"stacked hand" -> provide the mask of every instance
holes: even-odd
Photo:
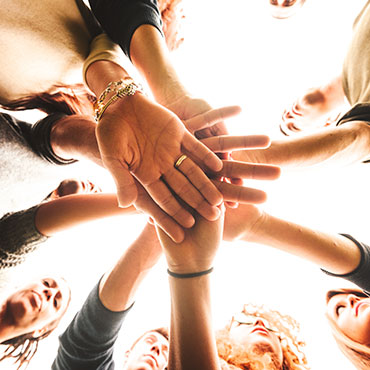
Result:
[[[175,198],[173,193],[208,220],[216,220],[221,214],[217,207],[223,200],[228,201],[259,203],[265,201],[265,193],[258,190],[245,188],[217,180],[210,180],[202,170],[206,171],[208,175],[216,178],[225,177],[241,177],[259,179],[271,179],[279,177],[279,169],[272,166],[253,165],[234,162],[222,161],[211,151],[222,152],[248,147],[266,147],[269,143],[267,136],[237,137],[207,137],[203,145],[185,129],[185,124],[193,131],[197,131],[239,112],[238,107],[229,107],[198,114],[183,122],[170,111],[151,101],[142,94],[138,93],[133,96],[119,100],[106,110],[97,128],[97,138],[103,162],[112,175],[117,185],[119,205],[126,206],[134,203],[137,208],[151,215],[162,228],[176,241],[181,241],[185,235],[182,227],[188,228],[194,224],[194,218]],[[182,154],[186,153],[187,157],[176,169],[174,165]]]
[[[221,216],[215,221],[209,221],[194,212],[193,214],[196,220],[195,226],[190,229],[185,230],[185,238],[180,244],[174,243],[162,230],[157,229],[159,238],[164,250],[168,267],[171,272],[182,274],[194,273],[207,270],[213,266],[213,261],[219,246],[222,235],[224,215],[224,206],[220,205]]]

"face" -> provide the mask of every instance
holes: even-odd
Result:
[[[360,297],[353,294],[337,294],[330,299],[327,306],[327,312],[329,316],[337,325],[340,330],[349,338],[358,343],[370,346],[370,298]]]
[[[299,133],[303,131],[315,130],[316,129],[332,125],[336,122],[337,117],[335,116],[326,117],[323,112],[327,115],[325,111],[325,97],[322,92],[316,89],[311,89],[303,96],[295,102],[289,110],[285,110],[282,116],[282,122],[280,126],[282,132],[289,136],[295,133]]]
[[[282,367],[283,361],[283,356],[281,344],[276,332],[272,329],[267,321],[258,317],[241,314],[233,318],[229,331],[230,338],[244,347],[257,353],[261,351],[264,353],[269,351],[276,362],[277,366]]]
[[[161,370],[165,369],[168,363],[168,357],[169,347],[168,340],[164,336],[154,331],[145,334],[134,346],[131,350],[126,353],[126,360],[124,370]]]
[[[281,19],[288,18],[295,14],[296,11],[302,6],[305,1],[306,0],[269,0],[272,12],[273,17]]]
[[[40,335],[35,334],[42,329],[65,313],[70,299],[70,290],[66,282],[62,279],[46,278],[29,285],[11,295],[7,300],[6,305],[6,310],[11,315],[13,323],[19,335],[34,332],[36,337]]]

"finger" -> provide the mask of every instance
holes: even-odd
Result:
[[[168,215],[151,199],[148,193],[139,184],[139,194],[135,207],[139,210],[149,215],[149,222],[152,223],[154,219],[154,221],[174,242],[179,243],[183,241],[185,234],[182,228]]]
[[[252,164],[243,162],[235,161],[228,161],[224,160],[223,163],[223,167],[221,171],[214,173],[207,171],[207,174],[213,177],[224,177],[238,179],[244,178],[244,179],[267,180],[274,180],[279,178],[281,171],[279,167],[271,165],[256,164]]]
[[[236,115],[241,112],[241,108],[238,106],[228,106],[221,108],[217,109],[213,109],[184,121],[186,128],[192,133],[199,130],[210,127],[219,122]]]
[[[133,177],[129,171],[126,164],[121,162],[116,159],[110,159],[102,157],[103,163],[106,168],[112,176],[116,185],[117,191],[117,196],[119,207],[127,207],[133,204],[137,198],[137,188]]]
[[[177,169],[179,171],[184,175],[203,196],[207,200],[210,205],[216,206],[220,204],[223,200],[222,194],[221,194],[206,175],[190,158],[186,158]]]
[[[224,135],[220,136],[215,136],[207,138],[201,140],[201,142],[214,152],[226,152],[236,150],[246,149],[250,149],[267,148],[271,142],[269,137],[265,135],[257,135],[237,136]]]
[[[219,209],[215,206],[213,206],[204,199],[203,194],[199,192],[189,180],[180,172],[177,169],[173,168],[173,170],[167,172],[163,177],[170,188],[186,203],[198,212],[202,216],[209,221],[213,221],[218,219],[220,215]],[[198,170],[200,174],[204,179],[206,183],[204,184],[200,184],[198,189],[203,190],[204,194],[209,192],[213,195],[214,191],[217,195],[216,202],[219,198],[223,199],[221,195],[213,184],[195,164],[193,164],[195,167],[194,171]],[[188,157],[179,167],[187,167],[191,161]],[[211,196],[211,200],[215,199]],[[186,165],[185,162],[189,162]],[[221,204],[219,203],[213,205]]]
[[[189,156],[197,158],[200,161],[198,162],[203,164],[213,171],[220,171],[222,168],[222,160],[218,158],[216,154],[214,153],[198,140],[194,137],[188,132],[185,132],[183,139],[181,143],[183,147],[187,152]]]
[[[225,202],[226,207],[229,208],[234,209],[238,208],[239,204],[235,202]]]
[[[195,221],[194,217],[182,207],[178,202],[165,184],[161,180],[157,180],[157,181],[145,186],[145,188],[149,194],[152,199],[157,203],[159,207],[175,220],[177,223],[186,228],[190,228],[194,225]]]
[[[260,190],[241,186],[239,186],[216,180],[212,180],[216,187],[220,190],[223,195],[225,201],[240,203],[250,203],[257,204],[265,202],[267,198],[266,192]]]

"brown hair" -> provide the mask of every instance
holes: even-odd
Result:
[[[330,326],[335,340],[338,346],[341,351],[353,364],[358,370],[368,370],[370,367],[370,348],[363,344],[356,342],[350,338],[345,335],[337,325],[335,321],[327,314],[326,315]],[[333,296],[340,294],[353,294],[359,297],[367,297],[369,296],[359,289],[338,289],[328,291],[326,297],[327,304]]]
[[[96,100],[94,96],[90,93],[88,91],[82,83],[69,86],[61,85],[55,85],[50,91],[38,93],[15,100],[6,104],[0,105],[3,109],[16,111],[32,109],[38,109],[48,114],[56,113],[59,112],[68,115],[78,114],[87,115],[92,115],[93,111],[93,104]]]
[[[283,364],[282,369],[278,367],[274,358],[267,353],[263,353],[263,347],[259,353],[254,353],[246,352],[243,346],[232,341],[229,335],[229,329],[225,328],[217,332],[216,339],[219,356],[223,362],[232,365],[231,369],[256,370],[262,370],[266,369],[277,370],[304,370],[309,369],[306,357],[302,349],[306,343],[298,339],[299,325],[291,316],[283,315],[277,311],[271,310],[265,307],[251,304],[246,304],[243,308],[242,313],[265,319],[269,322],[274,329],[278,331],[283,354]]]
[[[161,335],[169,341],[169,332],[167,327],[159,327],[161,328],[152,329],[145,332],[136,339],[133,343],[130,348],[130,352],[134,347],[143,337],[149,333],[154,332],[155,332]]]

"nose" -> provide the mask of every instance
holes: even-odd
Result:
[[[43,294],[45,297],[48,302],[52,296],[52,292],[50,288],[46,288],[48,289],[43,289]]]
[[[155,342],[155,344],[154,342],[151,348],[151,352],[156,353],[158,356],[160,353],[160,347],[158,343],[159,342]]]
[[[350,306],[353,307],[355,303],[359,301],[360,299],[360,298],[353,294],[349,294],[347,298],[348,301]]]
[[[254,324],[254,326],[261,326],[266,327],[263,321],[264,320],[262,320],[258,318],[258,320],[257,318]]]

